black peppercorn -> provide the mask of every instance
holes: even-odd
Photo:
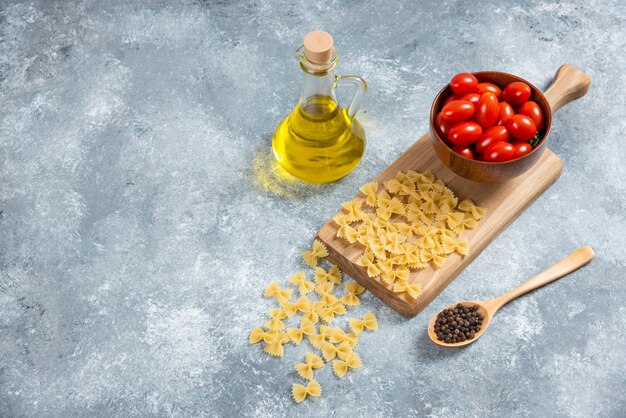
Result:
[[[439,313],[436,320],[434,329],[438,339],[447,343],[455,343],[464,341],[475,338],[477,332],[480,331],[484,318],[478,311],[478,305],[466,306],[458,304],[451,309],[446,308]]]

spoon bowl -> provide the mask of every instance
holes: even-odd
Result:
[[[428,335],[432,342],[440,347],[449,348],[463,347],[472,343],[482,336],[489,325],[494,314],[503,306],[514,299],[524,294],[561,278],[583,266],[589,262],[593,258],[595,254],[592,248],[588,246],[583,246],[568,256],[524,283],[512,290],[497,298],[484,301],[464,301],[455,303],[447,307],[447,309],[453,309],[459,303],[464,306],[470,307],[474,305],[478,306],[477,312],[484,318],[480,330],[476,332],[474,338],[468,339],[464,341],[453,343],[449,343],[439,340],[434,329],[437,318],[439,313],[433,316],[428,325]]]
[[[449,306],[445,309],[454,309],[459,304],[467,307],[478,306],[477,312],[483,317],[483,320],[480,331],[476,332],[474,338],[470,339],[469,338],[463,341],[454,343],[447,343],[439,339],[435,331],[435,324],[438,314],[432,317],[428,325],[428,335],[432,342],[441,347],[448,348],[453,348],[462,347],[470,344],[482,336],[489,324],[493,315],[481,301],[460,301]]]

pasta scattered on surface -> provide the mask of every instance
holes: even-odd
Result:
[[[312,291],[313,291],[315,287],[315,283],[306,280],[306,274],[303,272],[298,272],[288,278],[288,282],[297,286],[299,291],[301,295],[306,295]]]
[[[320,259],[327,257],[329,253],[321,242],[315,239],[311,250],[302,253],[304,260],[313,270],[313,280],[308,280],[306,272],[298,272],[288,277],[287,282],[299,292],[294,297],[295,289],[283,288],[276,282],[270,283],[264,290],[264,296],[275,299],[279,306],[268,311],[269,318],[262,327],[254,327],[249,335],[249,344],[261,344],[265,353],[275,357],[283,357],[288,344],[298,345],[306,340],[319,354],[307,352],[304,362],[295,364],[294,368],[301,378],[310,381],[306,386],[295,382],[292,386],[292,397],[298,404],[310,396],[316,397],[321,395],[322,390],[320,385],[314,378],[314,372],[331,362],[334,374],[338,377],[343,377],[349,370],[361,367],[361,359],[355,351],[362,330],[377,330],[377,319],[369,310],[362,319],[351,318],[347,320],[348,326],[345,330],[339,326],[331,326],[337,318],[346,315],[348,308],[360,305],[360,297],[366,289],[354,282],[343,282],[343,274],[337,266],[332,265],[327,269],[318,265]],[[347,236],[353,233],[361,237],[362,232],[350,226],[347,217],[353,222],[358,219],[362,222],[372,222],[372,229],[374,220],[363,210],[361,201],[353,201],[343,204],[344,209],[349,212],[338,219],[346,225],[344,232]],[[373,194],[377,203],[378,183],[373,183],[364,189]],[[389,242],[402,242],[402,238],[392,236]],[[379,268],[374,264],[375,256],[371,255],[372,269]],[[370,237],[376,237],[376,231],[367,231]]]
[[[344,286],[346,292],[340,299],[341,303],[347,306],[356,306],[360,304],[360,300],[358,297],[358,295],[364,292],[365,288],[355,283],[351,282],[352,283],[345,283]]]
[[[373,313],[369,312],[364,315],[363,319],[353,318],[349,319],[349,325],[354,334],[358,336],[364,331],[362,330],[368,329],[374,331],[378,329],[378,325],[377,320]]]
[[[315,268],[318,263],[318,259],[326,257],[329,255],[327,250],[325,246],[318,240],[314,240],[311,251],[304,251],[302,254],[303,258],[310,267]]]
[[[309,336],[314,334],[316,330],[313,323],[309,319],[302,317],[300,327],[296,328],[287,328],[287,334],[292,342],[296,345],[299,345],[305,335]]]
[[[345,358],[345,360],[334,360],[332,363],[332,368],[334,373],[340,378],[344,377],[348,370],[362,367],[361,359],[357,353],[351,352]]]
[[[319,369],[324,367],[325,363],[318,355],[308,352],[307,351],[305,358],[305,362],[296,364],[295,368],[298,374],[304,379],[309,380],[313,380],[313,373],[315,369]]]
[[[464,231],[475,227],[477,222],[486,216],[488,209],[477,206],[470,199],[458,203],[458,199],[448,187],[430,171],[420,173],[412,170],[398,172],[395,178],[382,182],[370,182],[360,187],[361,196],[343,204],[341,212],[334,216],[333,221],[339,226],[336,236],[362,248],[362,252],[354,262],[365,269],[367,275],[381,282],[394,292],[403,294],[414,300],[423,293],[420,283],[410,283],[410,271],[428,267],[441,268],[451,254],[468,255],[470,251],[469,241],[461,236]],[[356,295],[348,295],[341,302],[357,303]]]
[[[300,403],[308,396],[312,396],[317,397],[321,396],[322,389],[319,383],[315,380],[311,380],[306,386],[299,384],[292,384],[292,395],[295,402]]]

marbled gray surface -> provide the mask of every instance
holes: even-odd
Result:
[[[622,1],[414,2],[337,1],[326,4],[308,1],[16,1],[1,1],[0,26],[0,416],[422,416],[624,416],[626,383],[625,336],[626,159],[624,155],[626,60],[626,7]],[[298,254],[309,245],[317,229],[363,183],[370,180],[427,129],[427,113],[434,94],[454,73],[466,70],[498,69],[516,73],[545,88],[559,65],[568,61],[586,72],[594,79],[588,95],[557,113],[549,146],[565,161],[562,177],[488,248],[419,317],[405,321],[369,294],[354,314],[372,309],[380,319],[380,331],[363,337],[359,349],[365,367],[338,381],[328,367],[317,374],[325,393],[321,398],[295,406],[290,397],[291,382],[298,381],[292,366],[302,359],[307,345],[288,349],[284,359],[272,359],[247,342],[248,330],[264,321],[270,302],[260,297],[265,284],[305,268]],[[361,118],[369,139],[366,156],[355,172],[336,184],[320,187],[276,184],[268,168],[269,139],[275,126],[296,102],[301,75],[291,54],[305,32],[320,27],[332,32],[341,55],[340,72],[363,74],[372,88]],[[482,340],[460,351],[442,351],[426,340],[425,325],[438,309],[457,300],[490,298],[507,290],[584,244],[593,246],[598,256],[589,266],[504,308]]]

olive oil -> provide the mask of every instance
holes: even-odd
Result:
[[[332,97],[317,95],[308,98],[304,103],[299,102],[295,109],[278,126],[274,135],[273,144],[274,154],[281,165],[291,174],[303,180],[314,183],[325,183],[334,181],[343,177],[353,170],[361,160],[365,147],[365,135],[361,123],[355,118],[350,118],[346,110],[341,108]]]
[[[274,134],[272,145],[275,158],[284,169],[295,177],[311,183],[325,183],[337,180],[348,174],[359,164],[365,149],[365,134],[362,126],[356,116],[367,90],[367,85],[364,80],[356,76],[335,76],[338,57],[331,37],[327,32],[315,31],[305,35],[303,47],[299,48],[297,56],[303,73],[304,80],[301,96],[295,108],[278,126]],[[335,89],[342,84],[349,85],[356,89],[356,93],[348,109],[343,109],[336,100]]]

